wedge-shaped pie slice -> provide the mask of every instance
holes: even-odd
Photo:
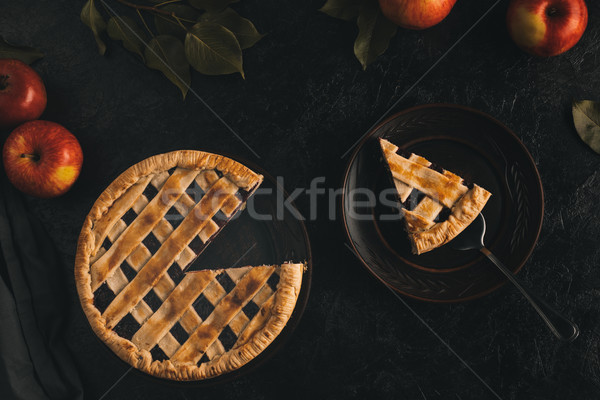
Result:
[[[431,162],[420,156],[413,154],[406,158],[398,153],[398,147],[386,140],[380,138],[380,144],[385,159],[393,178],[399,199],[403,206],[403,211],[407,233],[412,246],[413,254],[420,254],[430,251],[447,243],[465,229],[481,212],[491,195],[488,191],[475,184],[470,187],[466,186],[462,178],[448,171],[439,168],[433,169]],[[412,193],[417,194],[418,204],[411,208],[408,200]]]
[[[122,359],[140,370],[159,377],[177,380],[196,380],[214,377],[238,368],[254,358],[276,338],[292,314],[301,286],[304,264],[291,264],[184,272],[185,267],[198,256],[209,243],[243,206],[262,181],[262,177],[241,164],[219,155],[194,151],[178,151],[149,158],[133,166],[116,179],[99,197],[86,219],[79,239],[75,269],[76,284],[83,309],[95,333]]]

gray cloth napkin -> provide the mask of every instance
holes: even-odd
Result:
[[[60,259],[51,240],[39,222],[25,210],[23,198],[6,179],[4,172],[0,171],[0,367],[0,400],[35,400],[39,399],[62,400],[78,400],[84,398],[80,379],[74,362],[64,340],[64,329],[68,306],[68,297],[65,280],[61,275],[62,268]]]

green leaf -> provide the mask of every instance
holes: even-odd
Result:
[[[164,15],[160,15],[156,14],[154,18],[155,26],[157,30],[160,34],[171,35],[184,40],[187,31],[181,27],[174,19]],[[191,21],[196,21],[199,16],[200,12],[196,9],[187,5],[179,4],[168,4],[159,9],[173,13],[179,18]],[[195,22],[182,21],[182,24],[189,29]]]
[[[187,58],[191,65],[198,71],[204,74],[211,75],[215,75],[228,74],[238,72],[244,77],[242,65],[242,54],[240,46],[234,34],[226,28],[220,25],[210,22],[203,21],[194,25],[186,35],[184,46]]]
[[[359,32],[354,44],[354,52],[364,69],[380,55],[384,53],[389,44],[389,40],[394,36],[397,30],[397,26],[384,17],[376,2],[368,1],[361,8],[357,21]]]
[[[88,0],[85,4],[80,14],[80,18],[84,24],[90,28],[94,35],[98,48],[100,54],[104,55],[106,51],[106,46],[102,39],[101,39],[100,35],[106,28],[106,24],[102,16],[96,8],[94,4],[94,0]]]
[[[114,40],[120,40],[126,49],[139,55],[144,60],[144,41],[145,33],[132,19],[126,16],[114,16],[109,19],[107,26],[107,31],[110,38]]]
[[[231,4],[240,1],[238,0],[188,0],[189,4],[198,9],[209,11],[218,11],[222,10],[226,8]]]
[[[600,154],[600,103],[588,100],[584,100],[582,101],[574,101],[572,109],[573,113],[574,124],[577,131],[582,140],[596,152]]]
[[[191,82],[190,66],[186,58],[184,47],[182,42],[174,36],[164,35],[160,35],[153,38],[149,43],[145,50],[146,65],[150,68],[160,71],[173,83],[181,90],[184,100]]]
[[[359,16],[360,10],[367,0],[328,0],[325,4],[319,11],[320,11],[332,17],[348,21],[352,21]]]
[[[30,64],[44,56],[40,51],[34,48],[25,46],[15,46],[8,43],[0,36],[0,59],[17,59],[27,64]]]
[[[202,15],[200,20],[213,22],[222,25],[234,33],[240,45],[241,49],[246,49],[252,46],[261,39],[265,35],[259,33],[251,21],[240,16],[237,12],[230,8],[228,8],[219,12],[207,12]]]

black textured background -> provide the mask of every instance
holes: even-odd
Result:
[[[313,177],[325,175],[327,187],[339,187],[347,158],[339,158],[493,4],[495,0],[460,0],[446,21],[426,32],[399,31],[386,53],[364,72],[352,54],[355,26],[317,12],[323,1],[244,0],[234,7],[269,35],[244,53],[245,81],[238,75],[221,77],[193,76],[193,88],[261,157],[257,158],[191,93],[183,103],[178,90],[157,72],[146,69],[137,58],[112,41],[106,58],[98,55],[92,35],[78,18],[83,1],[3,0],[0,9],[0,32],[8,41],[38,47],[47,55],[34,65],[48,86],[49,106],[43,118],[62,123],[80,139],[85,155],[84,170],[76,186],[61,199],[27,201],[54,238],[64,260],[64,276],[71,289],[72,305],[68,337],[85,385],[86,399],[99,399],[128,368],[96,340],[79,307],[71,273],[80,225],[96,197],[123,169],[151,155],[182,148],[231,153],[255,162],[274,175],[284,176],[286,190],[308,186]],[[517,50],[507,35],[504,19],[508,1],[504,0],[393,109],[400,110],[417,104],[437,102],[457,103],[487,112],[515,131],[529,149],[539,167],[546,194],[545,221],[538,246],[519,276],[581,325],[581,337],[571,345],[557,341],[514,288],[507,286],[482,299],[462,304],[440,305],[406,300],[443,339],[447,341],[502,399],[600,399],[600,249],[599,243],[600,157],[582,143],[573,129],[570,108],[572,99],[600,99],[600,2],[589,0],[590,21],[583,39],[572,51],[552,59],[537,59]],[[104,399],[308,399],[491,399],[496,398],[433,334],[363,268],[345,246],[341,223],[326,218],[327,204],[322,204],[317,221],[307,223],[314,251],[313,290],[303,319],[290,341],[268,363],[239,380],[216,387],[178,389],[130,372]],[[306,196],[296,202],[303,213],[309,213]]]

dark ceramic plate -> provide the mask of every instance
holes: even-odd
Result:
[[[260,168],[246,161],[237,160],[266,177],[253,197],[248,201],[246,209],[241,212],[239,217],[229,223],[194,262],[194,269],[213,268],[224,268],[237,266],[273,264],[280,264],[286,261],[307,262],[307,268],[304,274],[301,289],[296,306],[287,324],[275,340],[260,354],[250,362],[235,371],[210,379],[197,381],[175,381],[158,378],[133,369],[137,374],[151,380],[181,386],[205,386],[228,382],[252,371],[271,357],[288,339],[298,324],[307,304],[311,285],[312,269],[312,259],[309,238],[303,221],[294,214],[295,206],[290,202],[291,209],[277,207],[282,198],[288,199],[288,194],[276,182],[272,177]]]
[[[517,136],[504,125],[482,112],[456,105],[425,105],[406,110],[391,117],[371,131],[356,148],[349,162],[343,183],[342,210],[346,232],[351,245],[367,269],[379,279],[400,293],[423,300],[439,302],[462,301],[482,296],[499,287],[505,280],[477,250],[467,251],[453,250],[449,244],[419,256],[412,254],[397,207],[390,195],[381,200],[380,195],[386,192],[393,194],[393,183],[382,161],[378,138],[383,137],[407,151],[421,155],[438,165],[463,177],[467,181],[476,183],[490,191],[492,196],[483,211],[487,223],[486,246],[514,272],[518,272],[532,252],[540,232],[543,215],[543,192],[540,178],[532,157]],[[365,190],[374,192],[376,198],[375,204],[368,204]]]

